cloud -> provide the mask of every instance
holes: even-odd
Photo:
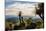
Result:
[[[24,2],[28,3],[33,1],[31,0],[6,0],[5,2],[5,6],[6,8],[14,4],[18,1],[20,3],[26,3]]]
[[[36,5],[32,4],[27,3],[29,4],[24,4],[16,3],[16,6],[15,4],[10,7],[11,8],[6,9],[6,15],[18,15],[19,11],[22,11],[22,16],[35,16],[35,6]]]

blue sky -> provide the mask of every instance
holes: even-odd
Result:
[[[7,0],[5,1],[5,6],[6,6],[6,8],[7,8],[12,5],[16,3],[16,1],[22,2],[21,1],[23,1],[22,3],[25,3],[26,2],[26,3],[29,3],[32,2],[33,0]],[[24,1],[26,1],[24,2]]]

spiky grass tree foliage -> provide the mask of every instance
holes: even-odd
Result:
[[[42,21],[37,21],[36,23],[37,27],[35,28],[43,28],[43,26],[44,26]]]
[[[32,19],[30,18],[26,20],[27,24],[31,24],[32,23]]]

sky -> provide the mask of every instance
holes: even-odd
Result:
[[[30,2],[30,0],[29,1],[25,0],[26,1],[22,1],[18,0],[20,1],[16,0],[6,0],[6,4],[5,2],[6,6],[6,14],[4,15],[14,15],[18,16],[20,10],[22,12],[22,16],[35,16],[36,15],[36,11],[35,7],[39,6],[37,4],[39,3]]]
[[[29,3],[29,2],[33,2],[35,0],[6,0],[5,3],[6,8],[16,3],[16,1],[25,1]]]

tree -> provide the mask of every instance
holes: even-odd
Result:
[[[43,21],[44,19],[44,3],[39,3],[38,6],[39,9],[36,8],[36,14],[38,14],[42,19]],[[41,15],[42,15],[42,16],[41,17]]]
[[[21,24],[21,11],[19,11],[19,18]]]

